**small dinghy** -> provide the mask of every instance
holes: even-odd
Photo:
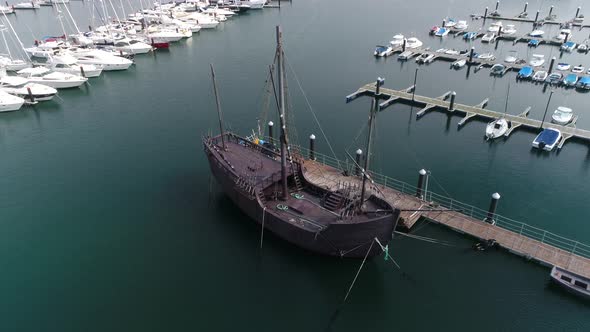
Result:
[[[517,79],[526,79],[531,78],[534,72],[532,67],[528,66],[525,66],[519,71],[517,75]]]
[[[562,125],[566,125],[572,121],[573,117],[573,110],[570,108],[562,106],[559,106],[554,112],[552,115],[552,122]]]
[[[554,266],[551,271],[550,277],[556,284],[563,287],[568,291],[576,295],[579,295],[587,299],[590,299],[590,279],[581,276],[571,272],[565,270],[558,267]]]
[[[561,45],[560,49],[567,52],[571,52],[575,49],[577,45],[575,42],[569,41]]]
[[[488,124],[486,128],[486,138],[489,139],[494,139],[503,136],[507,131],[509,127],[508,124],[507,120],[503,118],[501,118],[496,120],[489,123]]]
[[[567,63],[558,63],[556,67],[556,70],[565,71],[569,70],[571,67],[571,65]]]
[[[548,151],[552,151],[554,147],[558,144],[562,137],[561,133],[559,130],[552,128],[547,128],[537,135],[537,136],[532,143],[532,147]]]
[[[545,71],[544,71],[540,70],[542,71],[537,71],[533,76],[532,80],[538,82],[544,82],[548,75],[549,74]]]
[[[579,66],[574,66],[571,71],[573,72],[571,73],[583,73],[585,71],[585,67],[581,65],[577,65]]]
[[[459,69],[465,66],[467,62],[467,60],[465,59],[459,59],[452,63],[452,67],[456,69]]]
[[[375,56],[384,57],[391,55],[393,53],[393,49],[391,46],[377,45],[375,50],[374,53]]]
[[[499,76],[503,75],[506,68],[504,65],[500,64],[494,64],[491,68],[491,72],[490,74],[495,76]]]
[[[552,73],[546,78],[545,82],[551,84],[557,84],[562,80],[563,76],[561,73]]]
[[[578,76],[577,75],[572,73],[573,74],[569,74],[564,78],[563,83],[564,85],[568,87],[575,86],[578,80]]]

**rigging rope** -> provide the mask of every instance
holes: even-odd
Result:
[[[315,121],[319,129],[329,148],[334,158],[337,162],[340,169],[341,167],[340,162],[336,155],[332,146],[319,121],[304,90],[303,89],[298,77],[290,63],[290,61],[285,54],[285,61],[288,65],[303,96],[307,104],[308,108],[312,114]]]

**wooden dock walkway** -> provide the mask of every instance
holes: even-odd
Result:
[[[590,279],[590,248],[584,244],[563,238],[542,230],[533,232],[534,227],[523,224],[505,222],[498,216],[498,221],[493,224],[476,217],[473,206],[469,215],[469,206],[456,201],[450,200],[450,205],[442,199],[437,201],[438,196],[430,195],[430,199],[421,199],[410,193],[416,190],[409,185],[401,185],[401,191],[393,188],[400,188],[400,181],[390,180],[387,184],[387,178],[373,173],[371,177],[376,179],[370,184],[369,192],[386,200],[391,204],[402,211],[398,225],[409,231],[417,221],[423,218],[436,223],[444,225],[458,232],[467,234],[482,240],[494,239],[502,247],[516,254],[549,266],[557,266]],[[362,182],[361,176],[345,176],[341,170],[317,161],[308,159],[304,161],[304,176],[306,180],[317,185],[330,190],[338,190],[340,186],[354,184],[360,186]],[[463,211],[453,211],[454,206]],[[561,243],[568,243],[567,249]],[[318,160],[323,159],[320,154]],[[441,209],[446,207],[450,210]]]
[[[396,90],[384,88],[380,88],[380,100],[386,100],[380,104],[380,108],[384,108],[396,102],[418,105],[423,107],[417,114],[418,119],[429,111],[435,109],[442,110],[449,113],[462,113],[465,117],[457,124],[460,126],[464,124],[470,119],[474,117],[479,117],[491,120],[499,119],[503,117],[509,122],[510,128],[506,135],[507,136],[519,127],[526,127],[534,130],[541,131],[541,129],[550,128],[558,129],[562,134],[563,138],[559,144],[558,148],[562,147],[566,140],[573,138],[584,140],[590,142],[590,131],[581,129],[575,127],[575,121],[565,126],[552,123],[548,120],[544,121],[528,118],[530,108],[517,115],[506,114],[501,112],[485,109],[487,103],[487,99],[477,105],[466,105],[454,102],[454,99],[449,91],[442,96],[433,98],[419,95],[412,94],[411,88],[403,90]],[[346,97],[350,101],[364,95],[374,95],[375,91],[375,84],[371,83],[365,85],[352,94]]]

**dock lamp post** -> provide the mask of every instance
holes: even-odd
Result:
[[[418,72],[419,68],[416,68],[415,71],[414,82],[412,94],[412,100],[414,103],[415,99],[415,95],[417,79]]]
[[[554,91],[551,91],[550,94],[546,107],[543,117],[542,122],[540,127],[542,130],[544,122],[548,109],[552,96]]]

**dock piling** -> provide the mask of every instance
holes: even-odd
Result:
[[[423,198],[423,190],[425,179],[427,173],[425,169],[421,169],[419,172],[419,177],[417,186],[416,197],[417,197],[421,199]]]
[[[356,150],[355,170],[355,175],[359,176],[361,173],[360,167],[362,159],[362,151],[360,148]]]
[[[552,57],[551,61],[550,62],[549,68],[548,69],[548,73],[551,74],[552,72],[552,70],[554,66],[554,62],[556,61],[556,57]]]
[[[488,213],[486,218],[485,221],[493,225],[494,225],[496,221],[494,219],[496,212],[498,202],[500,198],[501,197],[499,193],[496,192],[492,194],[492,197]]]
[[[274,144],[273,129],[274,123],[271,121],[269,121],[268,124],[268,136],[270,140],[271,143]]]
[[[315,140],[316,138],[314,134],[311,134],[309,138],[309,159],[311,160],[315,160]]]
[[[454,109],[454,105],[455,101],[456,93],[454,90],[451,94],[450,99],[449,108],[448,106],[448,111],[453,111]]]

